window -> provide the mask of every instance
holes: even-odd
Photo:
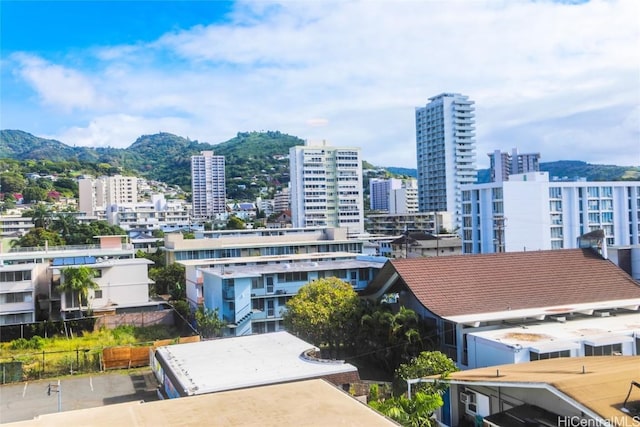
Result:
[[[615,344],[606,345],[600,346],[592,346],[585,343],[585,356],[595,356],[618,355],[622,354],[622,343],[617,343]]]
[[[95,299],[99,299],[103,298],[103,291],[101,290],[94,290],[94,297]]]
[[[452,346],[456,346],[456,330],[455,323],[446,321],[444,323],[444,344],[447,345]]]
[[[252,278],[251,281],[251,288],[254,289],[260,289],[264,288],[264,284],[262,280],[259,280],[262,278]]]
[[[570,350],[562,350],[560,351],[549,352],[543,353],[539,353],[534,351],[530,351],[530,361],[533,361],[550,359],[566,357],[571,357],[571,353]]]

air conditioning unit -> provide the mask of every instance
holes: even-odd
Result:
[[[464,392],[460,392],[460,394],[459,399],[461,403],[467,403],[469,399],[469,395],[468,394]]]

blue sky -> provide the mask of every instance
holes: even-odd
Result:
[[[228,2],[208,1],[1,1],[0,6],[1,27],[0,120],[1,129],[18,129],[72,145],[127,147],[140,135],[162,131],[216,144],[248,130],[277,130],[311,140],[323,139],[334,145],[362,147],[364,159],[376,165],[415,167],[414,109],[441,92],[463,92],[476,102],[477,161],[480,168],[488,165],[487,153],[497,150],[541,153],[541,161],[582,160],[599,164],[640,165],[640,2],[633,0],[597,0],[585,2],[520,1],[429,1],[390,0],[336,1],[308,0]]]

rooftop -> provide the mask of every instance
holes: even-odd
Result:
[[[349,426],[364,425],[373,427],[384,426],[397,426],[396,422],[391,421],[337,388],[322,380],[309,380],[300,382],[266,386],[177,399],[163,400],[145,403],[141,401],[110,405],[94,408],[42,415],[33,420],[5,424],[6,426],[61,427],[90,424],[97,427],[130,426],[193,426],[214,425],[231,427],[244,426],[274,427],[279,426]]]
[[[619,307],[639,308],[640,302],[640,286],[625,272],[590,249],[564,249],[556,250],[467,255],[390,260],[371,284],[368,294],[380,293],[392,283],[403,282],[423,305],[438,316],[463,323],[478,320],[484,321],[533,316],[542,316],[596,308]]]
[[[177,388],[182,387],[187,395],[210,393],[256,386],[315,378],[333,374],[357,372],[357,368],[341,361],[328,361],[322,362],[307,360],[302,357],[303,352],[316,347],[286,332],[275,332],[263,334],[227,338],[161,347],[156,350],[156,357],[161,357],[171,369],[179,384],[173,384]]]
[[[634,420],[626,413],[620,410],[630,389],[631,382],[640,379],[640,356],[600,356],[598,357],[563,358],[543,360],[527,363],[495,366],[452,373],[449,377],[451,383],[473,385],[473,384],[505,387],[544,388],[559,392],[562,397],[578,404],[607,420],[617,420],[617,425],[634,426]],[[640,402],[640,389],[636,388],[630,395],[629,402]]]

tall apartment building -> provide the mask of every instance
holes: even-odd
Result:
[[[369,183],[370,205],[370,209],[373,211],[389,211],[389,199],[391,191],[402,187],[402,180],[394,178],[386,179],[372,178]]]
[[[105,219],[107,210],[113,205],[138,202],[137,177],[115,175],[117,176],[101,177],[96,179],[92,178],[82,178],[78,180],[79,190],[79,210],[89,216],[96,216],[101,219]]]
[[[539,166],[540,153],[519,154],[517,149],[513,148],[512,153],[496,151],[488,154],[490,161],[490,166],[491,182],[496,182],[507,181],[512,174],[519,174],[539,171]]]
[[[289,188],[284,188],[274,195],[274,212],[279,213],[284,212],[289,210],[290,206],[290,195]]]
[[[195,219],[209,219],[226,211],[226,192],[225,169],[225,160],[224,156],[215,156],[212,151],[202,151],[200,155],[195,155],[191,157],[192,197],[192,214]]]
[[[548,172],[532,172],[525,174],[512,175],[508,181],[466,186],[463,190],[463,225],[462,229],[463,249],[464,253],[484,253],[578,248],[578,237],[595,230],[604,230],[607,246],[637,245],[640,241],[640,181],[618,181],[614,182],[562,181],[549,181]]]
[[[293,227],[345,227],[350,234],[363,233],[364,227],[363,179],[361,153],[360,148],[350,147],[331,147],[323,141],[319,143],[307,143],[303,146],[290,147],[291,201],[291,210]]]
[[[390,214],[419,213],[418,204],[418,188],[416,179],[407,179],[402,182],[401,188],[391,190],[389,194],[389,207],[388,211]]]
[[[474,102],[466,96],[456,93],[443,93],[428,99],[429,103],[424,107],[418,107],[415,111],[417,151],[417,167],[419,208],[419,212],[449,211],[453,213],[458,225],[462,211],[461,186],[475,183],[477,178],[475,148],[475,123]]]

